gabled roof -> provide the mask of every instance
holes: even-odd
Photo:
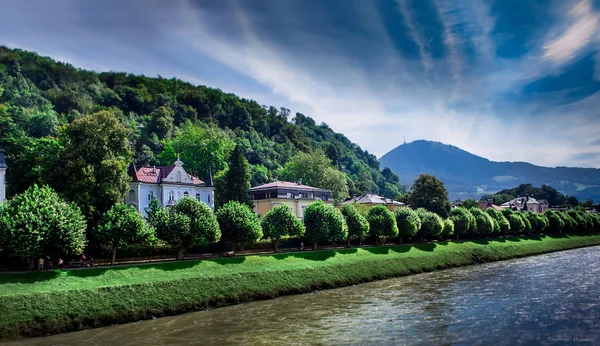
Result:
[[[364,195],[352,198],[345,201],[340,204],[351,204],[355,203],[364,204],[375,204],[390,205],[404,206],[405,204],[385,197],[373,194],[364,194]]]
[[[524,201],[525,197],[518,197],[502,204],[501,206],[504,207],[509,207],[511,204],[515,206],[522,206]],[[540,204],[537,200],[531,197],[530,196],[528,202],[527,200],[527,205],[531,205]]]
[[[134,182],[139,182],[155,184],[161,184],[164,178],[168,177],[175,167],[175,165],[159,167],[152,167],[146,166],[136,169],[133,163],[129,165],[128,173]],[[204,185],[205,183],[197,177],[188,174],[192,180],[194,185]],[[185,183],[177,183],[180,184],[187,184]]]
[[[307,191],[324,191],[331,192],[330,190],[322,189],[313,187],[306,185],[290,182],[278,181],[273,182],[254,187],[250,189],[251,192],[270,189],[277,189],[275,188],[284,189],[300,190]]]

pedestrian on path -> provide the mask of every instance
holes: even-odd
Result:
[[[58,263],[58,268],[62,270],[64,270],[64,262],[62,258],[59,258]]]
[[[44,269],[44,261],[43,257],[40,257],[38,261],[38,271],[43,271]]]

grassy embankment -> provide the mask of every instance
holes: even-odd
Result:
[[[99,268],[69,271],[0,275],[0,338],[31,336],[62,332],[175,314],[255,300],[271,298],[281,295],[307,292],[317,289],[330,288],[421,272],[513,258],[600,244],[600,235],[589,236],[510,238],[483,241],[445,242],[401,246],[381,247],[241,257],[112,268]]]

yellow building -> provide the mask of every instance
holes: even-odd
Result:
[[[251,198],[253,201],[254,211],[258,214],[263,216],[274,207],[281,204],[286,204],[290,206],[298,218],[303,218],[305,207],[316,200],[321,200],[327,204],[333,204],[334,201],[332,191],[313,187],[302,184],[300,180],[298,183],[279,181],[269,183],[251,188],[250,191]]]

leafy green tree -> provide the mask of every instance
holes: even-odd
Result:
[[[399,232],[399,238],[401,242],[403,238],[404,239],[411,240],[417,233],[421,227],[421,221],[417,213],[412,209],[407,207],[397,208],[394,213],[396,220],[397,225]]]
[[[425,174],[421,174],[415,181],[411,188],[409,203],[412,208],[423,208],[446,218],[451,209],[451,205],[448,199],[448,195],[443,183],[434,176]]]
[[[566,213],[575,221],[575,230],[579,233],[584,233],[587,231],[588,227],[587,220],[585,216],[580,212],[575,210],[570,210]]]
[[[464,236],[470,233],[470,230],[476,226],[472,226],[473,220],[474,219],[470,212],[464,207],[458,207],[452,209],[449,214],[449,218],[453,221],[455,233],[458,239],[459,235]]]
[[[6,250],[12,258],[33,260],[34,257],[46,254],[68,256],[82,253],[86,244],[86,222],[81,212],[75,204],[66,203],[54,190],[47,186],[39,187],[35,184],[24,192],[5,202],[0,208],[0,247]]]
[[[441,238],[447,239],[451,238],[454,234],[454,224],[452,220],[450,219],[445,219],[444,222],[444,227],[441,236],[443,237]]]
[[[371,208],[368,213],[367,218],[369,223],[370,233],[375,239],[375,244],[379,244],[379,242],[382,238],[386,239],[394,237],[397,237],[399,232],[394,214],[390,211],[383,205],[378,205]]]
[[[305,229],[303,222],[296,216],[290,206],[285,204],[281,204],[267,212],[261,223],[262,227],[263,235],[266,238],[271,238],[275,252],[277,252],[280,238],[284,236],[296,236],[300,237],[304,235]]]
[[[173,131],[174,115],[174,111],[170,108],[166,106],[161,106],[154,110],[150,115],[151,118],[149,130],[156,133],[159,139],[164,139],[170,137]]]
[[[251,170],[247,160],[244,155],[244,150],[242,146],[238,144],[235,147],[231,155],[229,163],[229,168],[226,170],[222,179],[218,179],[215,190],[215,200],[217,209],[222,205],[223,205],[230,201],[236,201],[249,206],[252,207],[252,202],[250,199],[249,191],[250,187],[250,174]]]
[[[326,243],[332,241],[338,241],[345,240],[348,235],[348,228],[343,216],[341,213],[330,205],[326,205],[320,200],[311,203],[304,209],[304,222],[306,230],[305,235],[306,238],[311,240],[313,245],[313,249],[317,249],[318,244]]]
[[[177,248],[177,259],[183,259],[188,248],[198,245],[205,245],[217,242],[221,239],[221,231],[216,217],[210,208],[205,204],[191,197],[183,197],[171,208],[160,209],[154,212],[149,222],[155,229],[157,238],[162,240],[171,246]]]
[[[341,212],[346,222],[348,229],[347,245],[350,246],[351,239],[357,239],[361,240],[365,238],[369,232],[370,225],[366,217],[361,214],[353,205],[345,205],[341,208]]]
[[[475,218],[477,233],[480,236],[486,237],[492,234],[494,230],[494,224],[492,219],[489,214],[486,213],[476,207],[469,209],[470,212]]]
[[[147,244],[153,237],[153,231],[146,223],[143,217],[139,214],[135,208],[126,205],[122,203],[117,203],[104,215],[96,231],[93,232],[93,240],[97,240],[104,246],[108,247],[111,251],[111,264],[115,264],[116,255],[118,247],[127,245],[140,244]]]
[[[495,194],[493,198],[493,204],[498,205],[502,205],[502,204],[511,200],[517,197],[510,194],[506,194],[498,193],[500,194]]]
[[[554,210],[546,210],[544,213],[548,220],[549,225],[548,230],[549,232],[554,234],[558,234],[562,233],[564,226],[565,228],[565,223],[561,217],[560,217],[559,213]]]
[[[438,214],[429,211],[423,208],[418,208],[416,211],[421,221],[421,228],[419,233],[421,240],[426,239],[432,240],[437,239],[441,236],[444,228],[444,223],[442,218]]]
[[[464,201],[463,201],[461,206],[468,209],[479,207],[479,205],[477,201],[473,199],[468,199]]]
[[[236,247],[242,246],[248,244],[252,244],[263,237],[263,233],[260,218],[246,205],[233,200],[223,205],[217,212],[217,218],[222,234],[222,241],[232,245],[234,252]]]
[[[56,183],[66,198],[76,203],[87,217],[89,225],[96,225],[101,217],[105,213],[116,203],[122,201],[128,189],[129,177],[126,170],[132,154],[129,146],[128,137],[130,131],[120,123],[113,113],[106,111],[102,111],[97,113],[81,117],[73,122],[66,130],[67,143],[56,168],[61,178]]]
[[[510,229],[510,223],[506,217],[499,211],[495,209],[491,208],[489,208],[484,211],[493,218],[498,223],[499,229],[499,234],[505,235],[509,233]]]
[[[215,174],[227,167],[227,160],[235,146],[235,142],[229,138],[229,135],[223,130],[200,123],[193,124],[190,122],[186,122],[177,134],[174,139],[163,141],[164,150],[159,156],[159,162],[164,165],[171,165],[177,158],[178,153],[186,166],[186,170],[190,173],[208,181],[209,173]]]
[[[518,216],[522,220],[524,225],[524,229],[523,230],[524,234],[530,234],[532,230],[532,226],[531,224],[523,212],[515,212],[514,215]]]
[[[251,186],[257,186],[265,184],[273,180],[272,179],[272,178],[269,171],[264,165],[259,164],[251,167],[251,181],[250,179]]]
[[[290,161],[280,170],[279,175],[280,180],[296,182],[294,181],[302,180],[302,183],[319,188],[331,190],[336,201],[341,201],[349,197],[345,174],[339,171],[333,167],[330,159],[321,151],[316,151],[311,153],[299,153],[292,157]]]
[[[557,212],[557,213],[561,218],[565,224],[563,229],[564,233],[571,233],[576,231],[577,227],[577,225],[575,221],[570,215],[565,212]]]

